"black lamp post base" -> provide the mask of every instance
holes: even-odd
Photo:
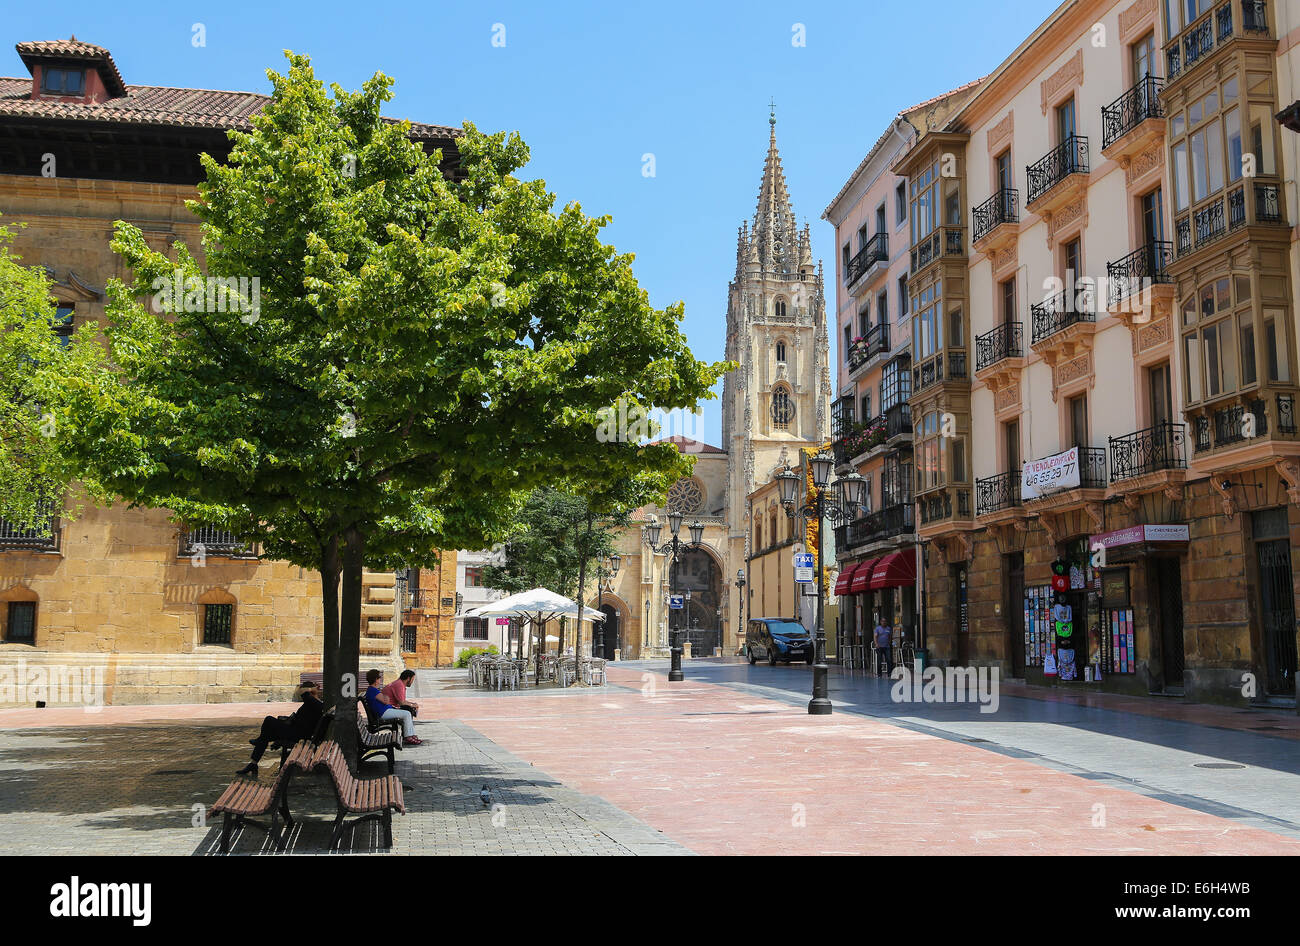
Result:
[[[808,705],[808,714],[813,715],[832,715],[832,705],[828,695],[828,668],[823,662],[813,665],[813,696]]]

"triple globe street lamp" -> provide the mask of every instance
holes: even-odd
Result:
[[[832,454],[822,451],[809,460],[815,495],[806,500],[802,494],[803,476],[788,467],[776,475],[781,501],[787,516],[792,519],[796,516],[816,517],[818,537],[814,578],[817,584],[817,601],[815,643],[815,661],[813,669],[813,694],[808,706],[808,713],[814,715],[830,715],[833,709],[828,696],[828,670],[825,660],[823,561],[824,536],[823,523],[828,519],[837,525],[851,521],[862,504],[866,479],[854,471],[837,479],[838,496],[831,496],[828,491],[835,462]]]
[[[679,533],[683,517],[679,511],[669,511],[668,516],[669,526],[672,537],[670,542],[658,545],[662,526],[654,518],[644,527],[644,544],[654,553],[668,556],[669,572],[669,597],[675,594],[676,577],[680,558],[685,551],[702,547],[703,524],[696,520],[688,528],[690,535],[690,543],[680,542]],[[670,644],[671,666],[668,678],[670,682],[681,682],[684,678],[681,665],[682,649],[679,640],[678,622],[671,614],[675,609],[670,608]],[[688,601],[690,596],[689,590],[686,595]]]
[[[597,611],[600,612],[603,602],[603,594],[607,581],[612,584],[612,580],[616,577],[621,563],[621,555],[617,552],[613,552],[607,556],[602,555],[597,559],[598,581],[598,588]],[[608,659],[605,650],[605,621],[595,622],[597,644],[593,651],[598,649],[600,657]]]

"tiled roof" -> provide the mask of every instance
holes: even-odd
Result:
[[[38,41],[17,43],[16,49],[25,64],[30,70],[34,62],[47,58],[82,60],[97,62],[104,66],[105,84],[112,93],[118,95],[124,94],[126,87],[121,75],[112,59],[110,52],[105,48],[79,41],[74,37],[68,40]]]
[[[262,110],[270,100],[269,96],[255,93],[147,86],[125,86],[126,94],[100,103],[85,104],[71,101],[31,100],[32,80],[28,78],[0,77],[0,116],[195,128],[252,130],[249,118]],[[434,139],[461,136],[460,128],[412,122],[411,137],[418,139]]]
[[[715,446],[680,435],[674,435],[651,443],[671,443],[677,446],[680,452],[694,454],[712,454],[725,455],[726,451]]]

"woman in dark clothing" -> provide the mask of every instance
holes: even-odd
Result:
[[[253,747],[250,764],[235,774],[257,778],[258,764],[270,743],[287,746],[312,736],[324,712],[324,706],[320,696],[319,686],[314,683],[304,683],[299,686],[295,693],[295,698],[303,703],[291,717],[264,717],[258,738],[249,740]]]

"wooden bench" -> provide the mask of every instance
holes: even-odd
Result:
[[[345,829],[354,827],[362,821],[374,819],[382,822],[385,848],[392,848],[392,811],[405,814],[402,786],[397,777],[391,774],[369,779],[359,779],[350,772],[340,746],[333,741],[324,743],[315,750],[311,767],[328,775],[334,790],[337,808],[330,845],[331,850],[336,848]],[[344,823],[347,815],[357,815],[350,824]]]
[[[289,750],[282,763],[274,781],[268,785],[253,779],[239,778],[226,789],[212,808],[210,813],[224,815],[220,839],[220,851],[228,854],[230,837],[234,828],[249,824],[267,831],[277,850],[284,850],[286,841],[284,836],[293,822],[287,803],[288,784],[295,770],[308,771],[315,765],[319,748],[307,740],[303,740]],[[272,814],[269,826],[249,819],[267,814]],[[281,831],[278,823],[280,816],[285,820],[285,831]]]
[[[377,755],[386,755],[389,775],[395,771],[395,750],[401,750],[404,746],[401,722],[394,720],[384,721],[379,719],[364,699],[359,697],[357,718],[359,747],[358,761],[363,762]]]

